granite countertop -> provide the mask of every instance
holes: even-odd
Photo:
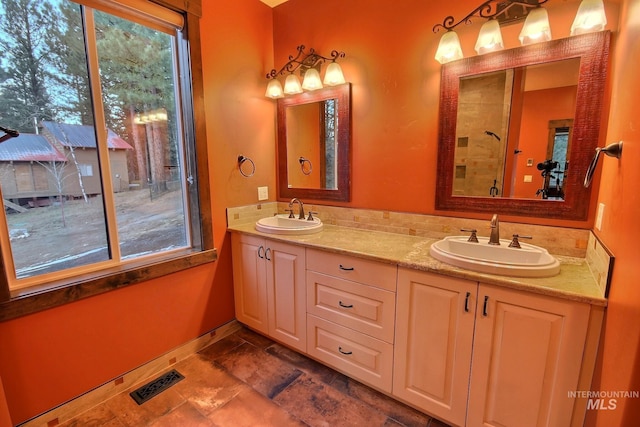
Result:
[[[561,270],[558,275],[546,278],[530,278],[510,277],[474,272],[443,263],[430,256],[429,251],[431,245],[438,239],[345,227],[324,224],[323,231],[314,234],[302,235],[282,235],[262,233],[256,230],[254,223],[230,226],[227,230],[246,234],[259,236],[273,240],[294,243],[310,248],[320,249],[336,253],[341,253],[382,262],[396,264],[400,267],[415,269],[500,286],[578,301],[605,307],[608,301],[602,295],[597,283],[584,259],[561,256],[555,256],[561,262]]]

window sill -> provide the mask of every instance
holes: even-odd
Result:
[[[103,271],[101,275],[94,275],[77,278],[74,282],[57,285],[53,283],[12,291],[10,300],[0,303],[0,322],[59,306],[93,296],[174,273],[215,261],[217,257],[217,249],[210,249],[199,252],[191,252],[160,261],[138,265],[128,265]]]

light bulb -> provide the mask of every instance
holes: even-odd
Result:
[[[526,45],[551,40],[552,37],[549,23],[547,10],[541,6],[530,11],[526,19],[522,30],[519,36],[519,39],[522,45]]]
[[[438,48],[435,57],[436,60],[442,64],[455,60],[460,59],[463,57],[462,51],[458,35],[453,31],[449,31],[444,34],[440,40]]]
[[[297,76],[293,74],[291,74],[286,77],[284,88],[284,94],[297,94],[303,92],[300,82]]]
[[[324,81],[323,81],[325,85],[332,86],[343,84],[346,82],[340,65],[335,62],[329,64],[325,73]]]
[[[504,47],[500,26],[497,20],[492,19],[484,23],[481,28],[478,37],[475,47],[475,49],[478,54],[482,54],[503,49]]]
[[[284,97],[283,90],[281,83],[276,79],[275,78],[271,80],[270,80],[267,87],[265,94],[266,97],[273,99],[282,98]]]
[[[322,82],[320,78],[319,72],[314,68],[309,68],[305,73],[302,85],[302,89],[311,91],[323,88]]]
[[[600,31],[604,29],[607,23],[603,0],[583,0],[580,5],[578,11],[571,27],[570,35],[572,36],[592,32]]]

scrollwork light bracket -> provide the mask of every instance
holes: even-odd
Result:
[[[531,10],[540,6],[549,0],[487,0],[467,15],[467,16],[456,22],[454,16],[447,16],[441,24],[436,24],[433,28],[433,32],[436,33],[442,29],[449,31],[463,23],[467,25],[471,23],[472,18],[497,19],[500,24],[510,24],[524,19]]]
[[[266,75],[267,79],[273,79],[280,75],[290,74],[293,73],[299,69],[302,77],[309,68],[314,68],[320,71],[320,67],[323,62],[328,61],[334,62],[339,58],[344,58],[346,53],[335,50],[332,50],[329,57],[322,56],[311,47],[307,53],[304,45],[300,45],[296,48],[298,53],[294,56],[290,54],[289,61],[278,71],[274,68]]]

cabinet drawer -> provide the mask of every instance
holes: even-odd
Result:
[[[307,353],[318,360],[331,366],[351,377],[357,379],[390,394],[392,381],[393,346],[387,343],[308,314],[307,319]]]
[[[387,264],[340,254],[323,252],[311,249],[307,249],[307,269],[337,277],[385,289],[395,293],[396,285],[397,266],[393,264]]]
[[[307,312],[316,316],[339,324],[390,343],[394,342],[395,293],[381,289],[307,270],[306,280]]]

